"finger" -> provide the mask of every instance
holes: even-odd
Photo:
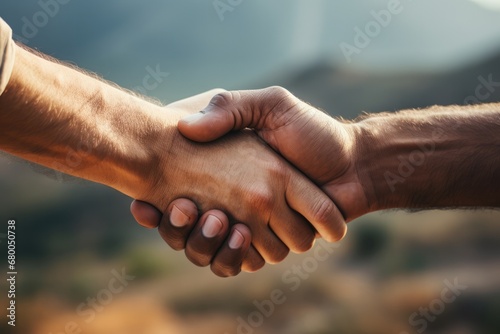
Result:
[[[222,212],[218,210],[209,210],[200,219],[191,232],[187,241],[185,253],[187,258],[196,265],[203,267],[209,265],[212,259],[225,240],[229,230],[229,222],[227,216]]]
[[[237,224],[232,227],[230,234],[226,241],[216,255],[211,264],[211,269],[217,276],[226,277],[235,276],[241,272],[241,269],[243,260],[247,254],[251,245],[251,232],[244,224]]]
[[[254,245],[250,245],[249,249],[246,256],[243,260],[241,267],[242,271],[251,273],[260,270],[265,265],[265,261],[262,257],[253,246]]]
[[[138,223],[144,227],[149,228],[155,228],[159,225],[162,215],[160,211],[150,204],[139,200],[134,200],[130,206],[130,211],[134,218]]]
[[[280,126],[280,122],[275,121],[285,114],[300,101],[284,88],[276,86],[258,90],[230,91],[220,92],[211,99],[209,104],[205,107],[201,113],[190,115],[182,119],[178,123],[178,129],[183,135],[192,140],[200,142],[204,142],[211,141],[220,137],[232,130],[240,130],[247,127],[258,130],[263,130],[267,128],[273,129],[275,127]],[[271,113],[276,117],[266,117]]]
[[[170,203],[165,214],[162,217],[158,230],[161,236],[172,249],[181,250],[185,248],[186,242],[194,226],[198,220],[198,210],[195,204],[191,201],[187,199],[177,199]]]
[[[325,240],[332,242],[341,240],[345,235],[347,230],[347,226],[344,218],[332,200],[316,186],[311,182],[301,175],[290,177],[290,183],[286,190],[286,199],[291,208],[303,215],[319,233]]]
[[[211,141],[218,138],[232,130],[237,130],[252,126],[253,120],[261,118],[262,108],[258,107],[260,103],[258,98],[259,94],[258,91],[248,91],[232,92],[226,91],[216,95],[211,99],[209,104],[204,108],[203,113],[199,113],[187,116],[178,122],[178,128],[181,133],[188,138],[195,141],[202,142]]]
[[[277,209],[277,217],[273,217],[269,224],[270,227],[274,232],[292,252],[299,253],[305,252],[312,248],[315,238],[316,231],[306,219],[302,216],[288,207],[287,207]]]
[[[256,250],[263,258],[266,262],[272,264],[276,264],[284,260],[289,253],[289,249],[285,243],[274,232],[269,225],[258,222],[253,223],[255,224],[250,224],[252,227],[251,231],[252,235],[252,243]]]

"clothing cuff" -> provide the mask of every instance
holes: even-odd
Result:
[[[4,21],[0,17],[0,95],[2,94],[6,87],[8,83],[11,76],[14,65],[15,50],[15,46],[12,37],[12,31],[9,25]]]

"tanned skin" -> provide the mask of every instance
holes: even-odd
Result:
[[[325,238],[332,241],[338,240],[344,236],[346,229],[344,218],[331,199],[313,183],[265,144],[251,131],[238,132],[216,142],[201,144],[187,139],[178,132],[177,123],[181,118],[199,111],[217,91],[213,91],[162,107],[147,101],[92,76],[16,46],[16,56],[12,76],[0,99],[0,149],[22,158],[59,171],[106,185],[132,197],[151,204],[159,211],[186,221],[195,214],[171,203],[176,198],[189,198],[195,201],[202,212],[217,209],[210,219],[212,233],[217,230],[219,241],[228,237],[228,247],[241,261],[229,265],[236,271],[226,271],[220,275],[233,275],[242,268],[248,271],[258,270],[266,262],[275,263],[284,259],[289,251],[304,252],[312,247],[317,230],[326,230]],[[160,234],[177,249],[184,247],[184,243],[174,244],[177,235],[160,228]],[[217,218],[223,210],[229,217]]]
[[[438,106],[425,109],[366,115],[352,122],[339,121],[300,100],[281,87],[272,87],[264,90],[223,92],[214,97],[201,113],[182,119],[177,126],[186,137],[199,142],[207,142],[218,138],[232,131],[251,128],[276,151],[310,178],[334,201],[348,222],[370,212],[389,209],[402,209],[417,210],[431,208],[500,208],[500,103],[470,106]],[[215,272],[221,272],[218,268],[226,266],[231,256],[226,248],[221,248],[218,240],[208,238],[201,233],[199,226],[205,224],[203,215],[198,223],[196,216],[187,223],[185,233],[178,234],[179,242],[186,244],[186,250],[197,265],[211,265]],[[143,219],[143,225],[155,226],[159,224],[165,229],[175,231],[170,218],[157,215],[152,219]],[[154,210],[145,203],[134,202],[133,212],[153,214]],[[195,205],[187,199],[177,199],[186,209]],[[320,226],[319,234],[327,234],[328,226]],[[239,263],[238,255],[234,254],[233,263]]]

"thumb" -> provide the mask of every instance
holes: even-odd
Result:
[[[345,235],[347,231],[347,226],[344,217],[333,201],[320,189],[309,180],[303,177],[293,177],[290,184],[286,187],[286,201],[291,208],[303,215],[305,219],[309,221],[316,230],[320,236],[329,242],[333,242],[341,240]]]
[[[200,142],[205,142],[212,141],[224,135],[233,130],[239,130],[248,127],[252,127],[257,128],[258,121],[262,116],[262,108],[260,108],[260,91],[225,91],[214,96],[207,107],[202,111],[196,114],[190,115],[185,117],[178,122],[178,128],[181,133],[189,139]]]

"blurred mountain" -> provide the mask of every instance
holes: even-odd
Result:
[[[0,208],[0,215],[7,216],[17,213],[15,218],[23,221],[22,229],[26,231],[25,238],[28,246],[20,250],[20,254],[34,258],[57,258],[56,254],[71,255],[73,249],[83,250],[90,245],[99,256],[104,258],[117,253],[131,240],[127,236],[131,234],[146,236],[147,232],[143,231],[134,224],[128,212],[129,199],[119,193],[98,185],[91,185],[86,182],[71,182],[59,183],[35,173],[39,168],[5,156],[0,161],[0,191],[6,195]],[[483,102],[500,101],[500,54],[457,70],[440,73],[367,71],[335,66],[325,61],[308,66],[294,74],[261,81],[262,86],[277,84],[282,85],[301,98],[335,116],[354,118],[364,111],[368,112],[391,111],[435,105],[465,104],[466,100],[475,96],[477,87],[488,81],[493,81],[492,87],[481,87],[480,94],[490,93],[488,89],[494,90]],[[47,243],[47,239],[60,241]]]
[[[163,71],[171,71],[173,81],[165,86],[177,86],[165,95],[179,96],[187,92],[196,93],[200,86],[213,87],[225,82],[234,85],[247,81],[261,87],[278,84],[286,87],[303,99],[334,115],[352,118],[363,112],[391,111],[435,105],[464,104],[467,98],[475,95],[476,88],[491,77],[494,82],[500,81],[500,53],[480,61],[469,52],[459,52],[449,56],[450,69],[438,71],[430,64],[438,64],[436,50],[445,54],[452,52],[457,41],[472,41],[469,49],[482,54],[489,53],[488,48],[474,48],[482,37],[498,50],[499,45],[491,42],[493,36],[500,33],[500,13],[489,11],[467,0],[423,1],[402,4],[413,8],[402,12],[360,56],[402,52],[418,54],[421,59],[403,58],[408,64],[427,63],[428,71],[417,71],[411,65],[405,70],[383,70],[376,61],[370,66],[347,65],[342,57],[333,57],[340,42],[352,39],[353,27],[362,25],[372,18],[370,11],[383,9],[388,4],[384,1],[362,2],[328,1],[244,2],[220,22],[211,4],[192,1],[175,2],[151,1],[142,2],[113,0],[102,2],[92,0],[88,2],[71,2],[59,8],[59,13],[27,43],[59,58],[71,60],[130,87],[142,79],[145,65],[160,64]],[[131,231],[138,233],[133,224],[123,226],[123,221],[132,222],[127,210],[128,198],[102,187],[57,183],[35,174],[29,166],[6,158],[0,164],[0,189],[5,195],[0,213],[6,216],[18,211],[26,229],[37,232],[29,235],[29,246],[21,251],[41,257],[51,257],[68,249],[75,238],[62,238],[66,243],[52,244],[52,250],[45,249],[46,241],[40,235],[56,238],[66,235],[79,236],[78,247],[84,248],[90,241],[101,256],[118,251],[123,244],[122,237]],[[22,18],[28,18],[41,9],[36,1],[23,2],[7,1],[0,4],[0,13],[12,26],[15,33],[22,34]],[[496,90],[482,102],[500,101],[500,90]],[[113,229],[119,227],[121,236],[116,238]],[[82,204],[92,209],[81,211]],[[418,45],[426,47],[417,52]],[[158,91],[169,90],[162,86]],[[457,66],[461,62],[469,65]]]
[[[421,108],[433,105],[461,105],[473,103],[483,103],[500,101],[500,53],[492,57],[456,70],[435,73],[429,72],[403,72],[399,73],[378,71],[374,72],[342,68],[323,62],[307,67],[293,75],[268,81],[266,85],[280,84],[311,104],[319,107],[331,114],[351,118],[358,116],[363,112],[395,111],[404,109]]]
[[[218,86],[226,88],[244,88],[270,73],[285,72],[291,67],[317,62],[326,58],[340,68],[346,66],[368,70],[381,69],[446,69],[462,66],[500,48],[500,12],[488,10],[469,0],[439,0],[401,1],[401,13],[392,17],[390,22],[349,65],[338,46],[343,42],[353,44],[355,35],[354,28],[364,29],[367,23],[374,20],[372,11],[378,12],[387,8],[388,0],[356,1],[303,0],[245,1],[224,14],[221,21],[211,1],[111,0],[72,1],[60,7],[54,16],[30,38],[23,33],[25,19],[33,22],[33,16],[42,9],[36,0],[19,1],[5,0],[0,5],[0,14],[12,27],[15,34],[30,45],[57,58],[73,62],[123,86],[131,88],[141,84],[146,67],[159,65],[162,70],[171,74],[159,89],[147,93],[169,101]]]
[[[113,323],[141,334],[153,326],[165,326],[163,332],[173,331],[172,326],[189,327],[188,333],[219,333],[236,330],[236,317],[255,314],[255,302],[267,300],[276,287],[288,292],[286,304],[280,306],[258,331],[264,333],[389,333],[416,332],[407,317],[440,296],[443,280],[457,277],[470,287],[427,331],[434,333],[496,333],[500,327],[498,319],[500,288],[498,281],[499,235],[499,212],[429,212],[417,214],[371,214],[353,224],[345,241],[315,273],[293,294],[280,278],[295,265],[305,266],[314,257],[292,256],[286,262],[255,274],[224,281],[211,276],[207,268],[194,268],[181,253],[170,251],[157,234],[137,226],[128,212],[129,198],[103,186],[80,181],[58,182],[39,174],[40,168],[0,155],[0,217],[17,219],[17,253],[22,279],[19,283],[20,325],[34,329],[18,333],[60,332],[70,319],[82,322],[75,312],[76,307],[108,285],[110,269],[125,267],[139,279],[84,331],[114,333],[109,326]],[[41,10],[50,0],[1,0],[0,15],[28,45],[57,58],[69,61],[130,89],[141,84],[148,66],[170,73],[167,80],[149,94],[168,102],[218,86],[230,89],[282,85],[301,98],[331,114],[351,118],[365,112],[391,111],[435,105],[464,104],[477,96],[481,102],[500,101],[500,16],[500,12],[490,11],[468,0],[401,0],[403,10],[348,64],[339,47],[340,42],[353,43],[355,26],[362,28],[374,18],[371,12],[386,9],[389,0],[307,0],[243,1],[220,20],[211,1],[117,0],[67,1],[32,38],[23,37],[23,24]],[[141,304],[128,293],[159,300],[160,305]],[[9,333],[2,322],[0,332]]]

